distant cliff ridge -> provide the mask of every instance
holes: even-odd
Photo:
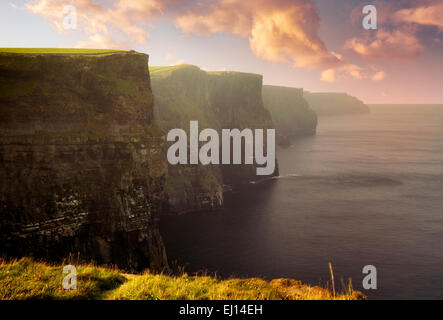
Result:
[[[151,72],[155,109],[155,118],[163,130],[168,131],[175,128],[180,128],[188,131],[190,119],[198,121],[200,129],[212,128],[220,132],[223,129],[266,129],[274,127],[269,111],[264,108],[262,98],[262,75],[234,72],[206,72],[194,66],[186,65],[169,67],[151,67]],[[179,213],[207,209],[213,209],[223,206],[223,192],[227,186],[233,186],[264,178],[256,175],[256,165],[250,165],[180,165],[176,166],[170,165],[167,185],[169,198],[168,203],[169,213]]]
[[[15,54],[0,53],[0,253],[15,256],[30,255],[57,260],[72,254],[79,254],[80,258],[130,269],[162,268],[167,266],[166,254],[157,224],[165,194],[164,190],[167,173],[167,163],[163,151],[164,133],[153,124],[153,102],[148,69],[148,55],[131,52],[118,52],[103,54]]]
[[[277,140],[279,144],[289,144],[290,140],[298,136],[307,135],[313,135],[316,133],[317,121],[317,115],[310,107],[308,103],[303,96],[303,89],[286,87],[265,85],[263,88],[263,101],[266,109],[270,111],[276,127]]]
[[[316,112],[318,116],[329,116],[340,115],[353,114],[370,113],[370,108],[357,98],[349,95],[345,93],[313,93],[305,91],[304,93],[304,97],[308,102],[311,108]]]

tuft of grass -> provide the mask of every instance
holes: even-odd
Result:
[[[163,274],[155,274],[148,271],[140,275],[133,275],[125,274],[117,270],[88,265],[77,266],[77,290],[64,290],[62,286],[63,278],[67,275],[62,273],[63,266],[51,265],[26,258],[10,261],[0,260],[0,300],[54,299],[59,300],[69,299],[132,300],[361,300],[366,298],[362,293],[353,291],[350,285],[345,292],[333,294],[330,290],[319,287],[312,287],[292,279],[279,279],[268,281],[257,278],[223,280],[205,275],[190,276],[184,273],[182,275],[174,276]]]

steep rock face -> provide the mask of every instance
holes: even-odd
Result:
[[[358,99],[345,93],[311,93],[304,91],[304,97],[308,102],[311,108],[316,112],[318,116],[328,116],[341,115],[352,114],[369,113],[370,111],[368,106]]]
[[[14,256],[29,255],[57,260],[70,254],[79,255],[81,260],[93,259],[99,263],[114,264],[126,269],[161,268],[167,267],[166,254],[157,224],[165,193],[164,189],[167,173],[166,157],[163,153],[164,133],[153,124],[153,106],[147,55],[130,52],[96,55],[70,55],[0,54],[0,252]]]
[[[286,87],[265,85],[263,88],[263,101],[266,109],[270,111],[276,127],[277,140],[279,144],[286,144],[290,143],[290,140],[298,136],[307,135],[313,135],[316,133],[317,121],[317,115],[309,106],[307,102],[303,97],[303,89]]]
[[[264,108],[261,95],[262,79],[261,75],[233,72],[206,72],[194,66],[183,65],[171,67],[151,67],[152,85],[154,94],[155,112],[155,117],[162,129],[168,131],[174,128],[180,128],[189,132],[189,120],[199,120],[199,129],[211,128],[215,129],[220,133],[222,129],[262,129],[273,128],[273,123],[269,112]],[[168,181],[168,204],[170,213],[180,213],[221,207],[223,203],[223,192],[227,188],[260,179],[256,174],[256,165],[211,165],[207,166],[197,165],[182,165],[174,166],[170,165]]]

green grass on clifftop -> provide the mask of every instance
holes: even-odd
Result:
[[[106,300],[110,299],[127,300],[267,300],[350,300],[366,299],[361,293],[352,291],[352,288],[347,288],[345,293],[341,293],[334,296],[331,291],[323,288],[304,285],[298,281],[290,279],[278,279],[269,282],[258,278],[221,280],[210,276],[191,276],[184,274],[177,276],[172,276],[147,272],[141,275],[130,275],[122,273],[117,270],[85,265],[77,267],[77,290],[63,290],[62,285],[63,278],[67,275],[62,273],[63,266],[36,262],[28,258],[11,261],[0,261],[0,300],[55,299],[59,300],[70,299],[95,299]]]
[[[150,66],[149,69],[152,78],[165,78],[171,75],[173,71],[186,68],[193,68],[196,70],[200,69],[199,68],[193,65],[181,64],[182,65],[164,66]]]
[[[92,49],[70,48],[0,48],[0,53],[7,53],[30,54],[89,54],[91,55],[104,54],[122,52],[126,52],[121,50],[101,49]]]
[[[194,65],[186,64],[179,64],[181,65],[163,66],[150,66],[149,69],[152,77],[157,78],[164,78],[170,76],[174,71],[182,69],[192,69],[204,72],[208,74],[215,75],[225,75],[230,74],[237,75],[241,75],[241,74],[259,78],[263,75],[252,73],[241,72],[235,71],[207,71],[198,67]]]

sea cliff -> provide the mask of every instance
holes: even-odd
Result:
[[[146,268],[159,269],[167,267],[166,253],[157,225],[165,193],[167,170],[166,158],[163,153],[164,133],[153,124],[153,99],[151,89],[147,55],[131,52],[49,54],[28,52],[24,53],[0,53],[0,253],[12,256],[30,255],[58,261],[70,254],[78,256],[83,260],[93,260],[102,264],[116,264],[123,268],[138,270]]]
[[[154,94],[155,118],[161,128],[166,131],[176,128],[180,128],[189,131],[189,121],[194,120],[199,122],[200,131],[206,128],[213,128],[219,132],[223,129],[270,129],[274,127],[270,112],[264,108],[262,97],[262,75],[234,72],[206,72],[195,66],[186,65],[167,67],[151,67],[152,86]],[[215,209],[223,206],[223,193],[227,189],[261,179],[256,174],[256,165],[185,165],[175,166],[170,164],[167,185],[168,192],[167,211],[174,214],[202,210]],[[279,174],[277,169],[273,174]]]
[[[317,115],[310,107],[308,103],[303,96],[303,89],[299,88],[295,88],[276,86],[265,85],[263,88],[263,101],[265,106],[270,112],[276,127],[277,140],[279,144],[284,145],[290,144],[291,140],[299,136],[311,135],[315,135],[317,126]]]
[[[313,93],[305,91],[304,93],[304,97],[307,101],[312,109],[316,112],[319,117],[326,116],[344,115],[355,114],[369,113],[370,111],[369,107],[356,97],[349,95],[345,93]]]

